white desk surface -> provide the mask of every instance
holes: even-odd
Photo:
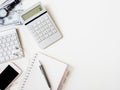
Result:
[[[63,90],[120,90],[120,0],[41,0],[41,2],[45,5],[58,26],[64,37],[59,41],[53,45],[46,49],[42,51],[61,60],[62,61],[68,63],[72,68],[71,72],[67,81],[64,86]],[[21,26],[17,27],[19,30],[22,43],[25,53],[25,58],[24,58],[20,60],[13,61],[16,63],[21,67],[25,69],[29,59],[34,53],[35,52],[40,50],[41,51],[38,47],[36,43],[29,32],[25,27]],[[26,3],[25,8],[31,7],[34,2],[38,2],[40,0],[24,0],[22,1]],[[7,27],[5,28],[9,28],[11,27]]]

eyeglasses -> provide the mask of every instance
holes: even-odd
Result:
[[[8,16],[10,11],[14,8],[15,8],[16,5],[20,3],[21,0],[15,0],[15,1],[7,5],[0,9],[0,19],[2,19]]]

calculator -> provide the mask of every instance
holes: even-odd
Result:
[[[45,8],[45,7],[42,6],[40,2],[34,5],[29,9],[25,11],[21,14],[22,21],[25,26],[26,26],[33,36],[37,42],[40,47],[40,48],[44,49],[51,45],[55,42],[62,38],[62,36],[61,32],[60,32],[50,16]]]

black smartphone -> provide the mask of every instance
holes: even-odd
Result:
[[[0,77],[0,90],[7,90],[7,87],[8,89],[11,84],[12,86],[12,82],[16,80],[14,79],[18,79],[17,78],[20,74],[21,73],[21,69],[19,69],[16,65],[12,64],[8,65],[7,65],[5,69],[1,72]]]

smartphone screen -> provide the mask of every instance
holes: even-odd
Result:
[[[13,69],[9,64],[3,71],[0,75],[0,90],[5,90],[10,83],[19,75],[19,73]]]

